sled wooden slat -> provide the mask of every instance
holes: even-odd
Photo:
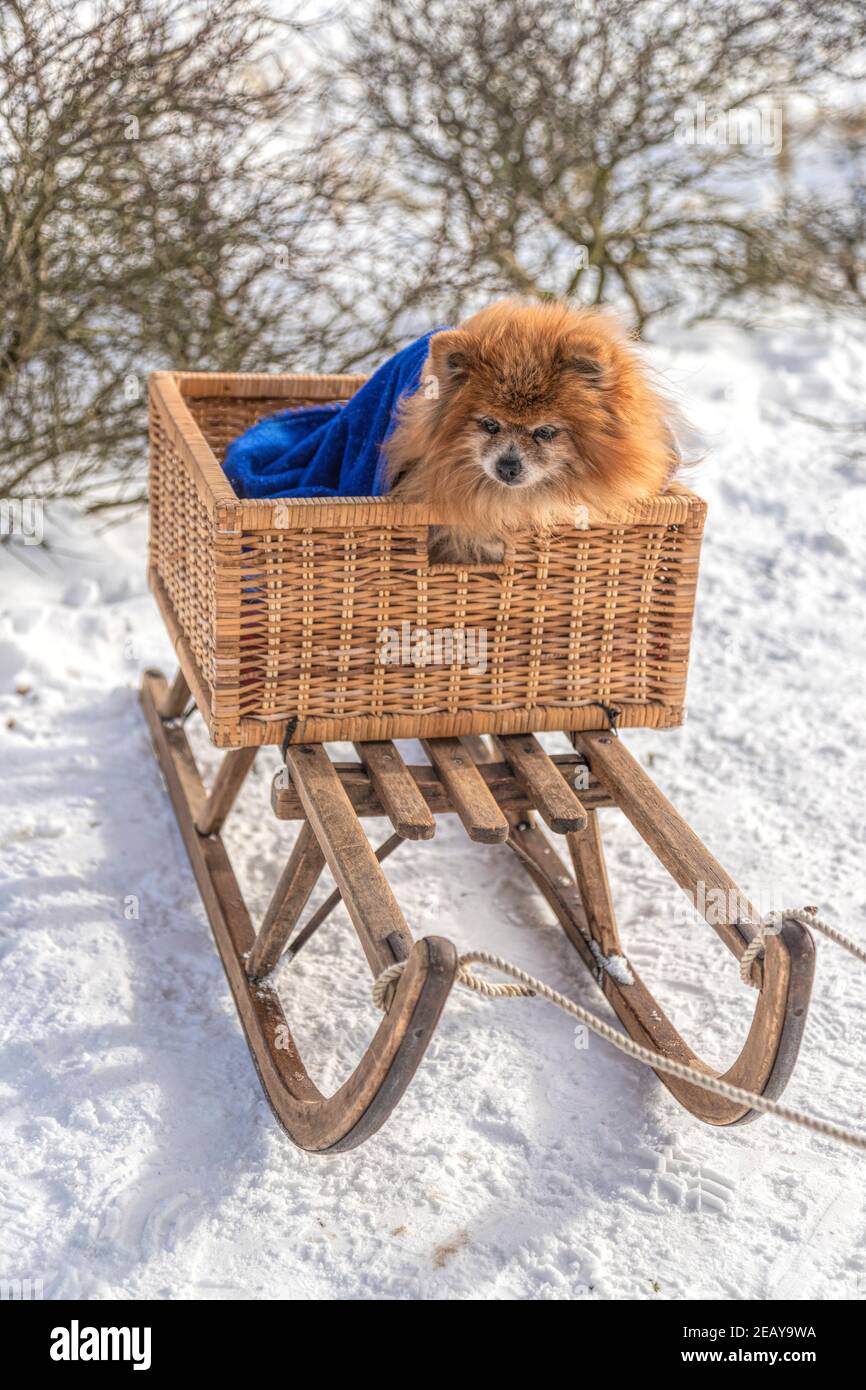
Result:
[[[227,752],[221,763],[202,811],[196,822],[196,827],[202,835],[219,833],[255,760],[258,748],[243,748]]]
[[[407,957],[413,945],[412,938],[368,840],[323,746],[303,744],[286,748],[286,765],[357,932],[373,973],[377,975],[390,964]]]
[[[556,833],[580,832],[587,826],[587,814],[573,791],[533,734],[496,736],[496,741],[512,771],[524,790],[530,803],[535,807],[547,825]]]
[[[397,749],[391,741],[369,741],[355,743],[356,751],[367,771],[374,791],[397,833],[409,840],[429,839],[435,835],[435,819]]]
[[[483,843],[502,843],[508,836],[508,822],[475,763],[458,738],[422,739],[422,744],[470,838]]]
[[[387,812],[378,797],[366,769],[359,763],[334,762],[334,767],[357,815],[361,817],[383,817]],[[533,807],[508,766],[503,761],[476,765],[489,790],[503,810],[528,811]],[[435,768],[427,764],[407,765],[406,769],[431,812],[435,814],[458,814]],[[272,785],[271,802],[274,813],[280,819],[292,820],[303,819],[305,814],[300,798],[283,773],[277,775]],[[600,783],[590,775],[589,787],[575,789],[575,794],[584,806],[598,808],[615,805],[613,800]],[[556,754],[552,759],[571,786],[576,774],[588,771],[580,754]]]
[[[454,979],[458,959],[453,944],[439,937],[426,937],[414,945],[388,1011],[356,1069],[333,1096],[324,1097],[309,1076],[292,1037],[279,998],[273,989],[247,978],[243,959],[253,945],[254,929],[220,836],[203,837],[195,830],[194,815],[204,803],[205,792],[183,729],[165,724],[159,712],[164,705],[166,684],[159,672],[145,672],[140,695],[159,762],[251,1054],[267,1098],[279,1122],[297,1145],[313,1152],[341,1152],[366,1140],[383,1124],[409,1084],[432,1037]]]
[[[279,880],[247,961],[247,972],[251,979],[261,979],[267,976],[277,963],[289,937],[317,882],[325,863],[325,859],[309,822],[305,821],[301,827],[285,868]]]

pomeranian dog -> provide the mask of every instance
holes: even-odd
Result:
[[[530,304],[504,300],[485,309],[457,328],[433,334],[419,389],[400,403],[395,427],[384,447],[389,490],[402,501],[426,503],[448,524],[431,528],[430,558],[439,563],[499,561],[511,532],[589,523],[592,518],[664,489],[679,462],[672,427],[673,407],[657,392],[624,329],[606,311],[573,308],[557,303]]]

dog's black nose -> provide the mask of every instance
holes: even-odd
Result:
[[[507,452],[497,459],[495,467],[497,477],[505,483],[510,484],[516,482],[522,472],[523,466],[519,456],[511,452]]]

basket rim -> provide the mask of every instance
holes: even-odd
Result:
[[[162,370],[149,374],[150,399],[172,439],[189,466],[200,495],[212,514],[217,513],[220,530],[288,530],[311,526],[430,525],[447,519],[437,517],[428,507],[415,503],[402,503],[389,496],[275,498],[239,499],[187,404],[187,399],[318,399],[349,399],[369,377],[361,374],[276,373],[270,374]],[[642,499],[622,509],[591,520],[591,529],[640,525],[703,524],[707,503],[682,483],[674,479],[664,493]]]

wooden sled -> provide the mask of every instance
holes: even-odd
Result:
[[[452,942],[434,935],[414,942],[380,864],[403,842],[433,837],[437,814],[457,814],[471,839],[507,845],[546,900],[631,1038],[655,1051],[717,1076],[688,1046],[623,955],[610,895],[597,811],[618,805],[678,885],[696,902],[739,902],[742,916],[758,918],[733,881],[628,752],[613,730],[573,734],[575,753],[550,757],[531,734],[497,736],[493,760],[478,739],[432,738],[424,743],[431,765],[407,767],[393,742],[357,743],[360,763],[333,764],[321,743],[285,747],[286,772],[272,787],[272,807],[278,818],[303,822],[258,933],[253,926],[221,838],[220,830],[255,757],[256,747],[228,750],[210,791],[204,789],[181,720],[191,694],[181,672],[170,689],[159,672],[144,676],[141,696],[157,755],[259,1077],[275,1115],[297,1146],[319,1153],[352,1149],[375,1132],[394,1109],[424,1055],[454,981],[459,957]],[[294,956],[342,898],[375,977],[397,961],[408,961],[376,1034],[350,1078],[331,1097],[322,1096],[305,1069],[268,976],[288,945]],[[754,1017],[741,1053],[722,1077],[737,1086],[774,1100],[782,1093],[796,1061],[807,1013],[814,969],[814,945],[808,929],[788,919],[752,967],[758,990]],[[704,1091],[691,1082],[656,1073],[688,1112],[714,1126],[741,1124],[757,1116],[748,1106]],[[338,888],[293,938],[301,914],[326,863]],[[737,960],[743,955],[754,929],[734,921],[711,921],[711,925]],[[394,834],[374,853],[360,822],[371,815],[390,819]],[[569,873],[535,818],[565,840],[574,873]]]

